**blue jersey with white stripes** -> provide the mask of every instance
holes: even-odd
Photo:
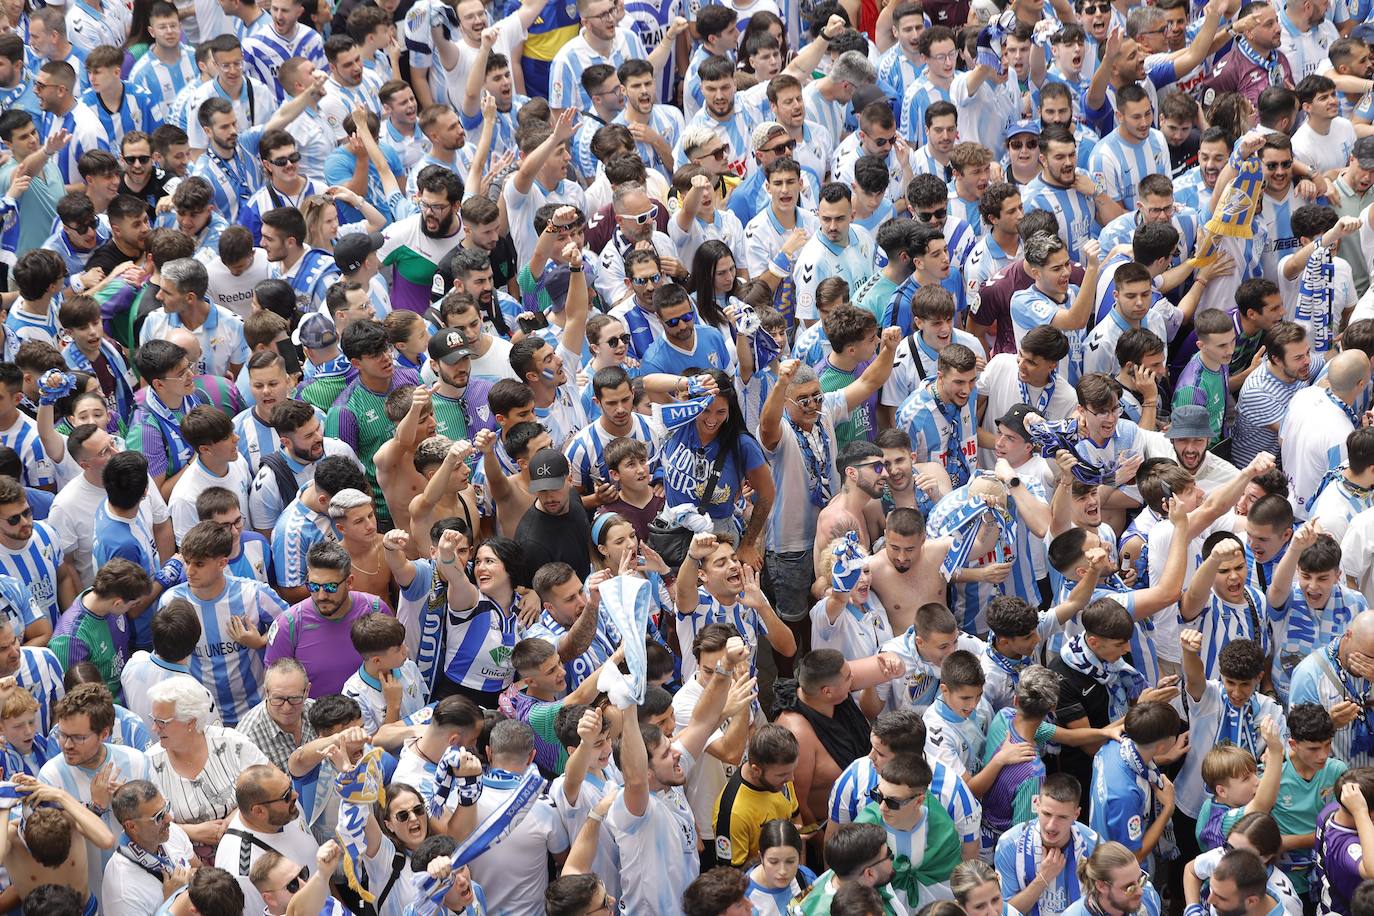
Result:
[[[597,483],[610,481],[609,472],[604,459],[605,446],[616,437],[605,430],[600,422],[593,422],[578,432],[568,443],[564,450],[570,466],[570,479],[575,487],[590,487]],[[657,443],[651,426],[647,418],[639,414],[631,414],[632,429],[627,437],[645,443],[649,453],[648,463],[651,473],[657,468]]]
[[[297,22],[293,35],[286,37],[281,36],[274,27],[264,29],[255,33],[241,42],[247,74],[272,89],[279,101],[284,101],[284,93],[277,77],[281,65],[291,58],[302,57],[309,60],[322,70],[326,67],[323,41],[318,32],[306,25]]]
[[[1354,616],[1368,609],[1368,603],[1361,593],[1337,583],[1334,587],[1325,608],[1314,609],[1309,606],[1302,589],[1294,583],[1287,602],[1278,607],[1268,603],[1268,618],[1272,621],[1274,643],[1273,684],[1281,700],[1287,702],[1291,676],[1300,662],[1344,632]]]
[[[903,95],[900,107],[900,119],[903,135],[913,147],[922,145],[926,142],[925,111],[937,101],[953,102],[950,90],[935,85],[924,73],[908,87]]]
[[[113,149],[118,149],[125,134],[136,131],[149,133],[158,126],[153,114],[155,102],[141,87],[126,84],[117,110],[109,110],[94,88],[88,89],[82,94],[82,100],[96,115],[105,131],[107,141]]]
[[[282,512],[273,531],[271,547],[273,565],[279,587],[296,587],[304,585],[306,580],[306,557],[311,546],[323,540],[334,540],[336,536],[333,524],[327,515],[322,514],[309,507],[296,497]]]
[[[1065,240],[1071,258],[1077,260],[1081,258],[1082,245],[1088,240],[1097,238],[1100,228],[1097,221],[1095,205],[1090,197],[1072,187],[1062,188],[1044,181],[1043,173],[1030,182],[1024,190],[1023,207],[1026,212],[1036,209],[1047,211],[1055,215],[1059,225],[1059,236]]]
[[[1032,328],[1041,325],[1048,325],[1059,312],[1072,307],[1072,302],[1079,293],[1079,288],[1071,283],[1064,303],[1057,303],[1036,286],[1017,291],[1011,298],[1010,309],[1017,342]],[[1085,349],[1085,333],[1083,329],[1064,331],[1069,343],[1069,353],[1060,364],[1070,385],[1076,385],[1083,372]]]
[[[57,581],[57,569],[62,563],[64,556],[59,540],[53,529],[43,522],[34,522],[32,535],[24,546],[16,549],[0,545],[0,573],[14,578],[27,585],[32,594],[37,609],[45,613],[54,626],[63,609],[58,604]]]
[[[39,703],[37,725],[38,735],[47,734],[52,726],[52,709],[54,704],[66,694],[63,682],[64,671],[55,654],[45,647],[22,646],[20,650],[19,668],[14,675],[18,687],[29,691]]]
[[[178,60],[170,65],[156,56],[156,48],[150,48],[134,65],[129,73],[128,84],[143,91],[151,103],[151,115],[159,124],[167,120],[175,99],[179,93],[189,85],[194,85],[199,77],[193,50],[184,44],[178,47]]]
[[[259,633],[265,633],[275,619],[287,610],[287,605],[271,588],[257,581],[226,575],[219,595],[208,600],[195,596],[188,583],[181,583],[164,592],[160,606],[176,598],[186,598],[197,610],[204,629],[189,662],[190,676],[211,689],[226,726],[232,726],[261,700],[261,685],[264,677],[263,650],[244,647],[230,636],[229,617],[238,617]]]
[[[23,469],[22,483],[31,487],[40,488],[56,483],[56,471],[41,442],[36,422],[25,414],[19,412],[13,425],[5,430],[0,430],[0,444],[13,449],[18,453]]]
[[[1129,141],[1118,129],[1107,134],[1095,145],[1090,161],[1090,170],[1094,179],[1105,192],[1129,211],[1135,209],[1138,183],[1147,175],[1154,174],[1171,175],[1171,162],[1167,143],[1162,133],[1152,128],[1145,140],[1137,142]]]
[[[901,44],[897,42],[880,57],[878,65],[878,84],[892,98],[900,100],[905,98],[907,89],[914,85],[924,72],[925,67],[924,62],[912,62],[907,56]],[[898,106],[899,113],[904,113],[902,106]]]
[[[565,663],[568,690],[573,690],[598,670],[625,639],[599,604],[596,609],[589,607],[585,608],[583,613],[597,613],[596,629],[589,646],[581,655]],[[546,608],[529,631],[529,636],[541,638],[555,646],[567,635],[569,629],[554,618]],[[638,638],[643,639],[643,633]]]

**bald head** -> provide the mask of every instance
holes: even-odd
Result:
[[[240,775],[236,784],[236,800],[240,809],[245,811],[251,809],[253,805],[263,804],[271,799],[267,793],[271,783],[275,782],[284,774],[272,764],[255,764],[245,769]]]
[[[1353,399],[1353,395],[1359,393],[1368,382],[1370,369],[1369,357],[1365,352],[1357,349],[1349,349],[1339,353],[1329,362],[1328,380],[1332,391],[1340,395],[1349,403]]]
[[[1349,642],[1349,649],[1368,656],[1374,653],[1374,610],[1367,610],[1356,615],[1352,620],[1348,628]]]
[[[166,339],[186,350],[188,361],[194,365],[200,361],[202,354],[202,349],[199,341],[194,334],[184,328],[175,328],[167,331]]]

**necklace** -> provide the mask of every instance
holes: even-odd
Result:
[[[353,565],[366,575],[376,575],[380,572],[381,562],[380,555],[381,545],[378,544],[367,552],[369,556],[378,556],[377,568],[369,570],[360,565],[355,557],[353,560]]]

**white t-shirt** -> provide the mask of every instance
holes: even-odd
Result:
[[[47,522],[56,533],[65,556],[74,561],[84,589],[91,585],[96,571],[93,560],[94,529],[96,512],[107,496],[103,487],[90,483],[82,473],[64,486],[54,499]],[[169,518],[168,507],[155,483],[150,479],[147,492],[138,510],[151,531],[153,525],[160,524]]]
[[[512,916],[541,916],[544,912],[544,893],[548,883],[546,853],[561,854],[569,848],[570,840],[552,803],[546,795],[537,799],[525,816],[504,838],[499,840],[471,863],[472,879],[486,891],[489,911]],[[484,776],[484,788],[477,804],[477,819],[480,824],[515,790],[495,786]]]
[[[719,796],[728,781],[734,774],[736,767],[729,765],[710,755],[703,753],[702,757],[690,775],[685,788],[685,794],[699,833],[707,843],[714,838],[714,807]],[[704,689],[695,677],[688,677],[683,688],[674,695],[673,706],[675,721],[675,732],[681,732],[690,723],[694,709]],[[714,740],[723,733],[719,730],[709,739]],[[726,723],[722,722],[720,728],[724,728]]]
[[[604,828],[609,829],[620,852],[623,896],[622,905],[626,912],[640,914],[664,914],[680,912],[682,894],[700,872],[700,860],[697,850],[697,835],[692,812],[681,786],[651,793],[644,815],[638,818],[628,811],[623,793],[616,798],[605,821]],[[676,741],[672,747],[681,752],[680,764],[690,779],[696,761]]]
[[[263,912],[264,900],[247,876],[252,864],[269,848],[314,874],[318,867],[315,858],[320,844],[304,826],[299,816],[275,834],[265,834],[252,830],[242,821],[240,813],[235,811],[217,848],[213,864],[236,878],[244,893],[244,914],[256,914]],[[255,838],[258,842],[249,842],[228,831],[244,832]],[[245,846],[248,850],[247,858],[242,853]]]
[[[1326,135],[1320,135],[1312,129],[1309,122],[1304,122],[1292,136],[1293,153],[1296,159],[1305,163],[1315,171],[1320,172],[1343,168],[1347,163],[1357,137],[1354,126],[1346,117],[1335,117]]]
[[[1160,659],[1175,663],[1181,663],[1180,627],[1177,604],[1172,604],[1153,616],[1155,628],[1154,637]],[[1162,577],[1175,529],[1173,523],[1166,518],[1151,526],[1147,539],[1150,583],[1158,583]],[[1184,584],[1185,590],[1201,562],[1201,547],[1206,538],[1216,531],[1235,531],[1238,526],[1238,517],[1229,511],[1206,528],[1190,543],[1185,567]]]
[[[494,382],[504,379],[518,380],[509,360],[512,345],[503,338],[488,336],[491,345],[485,354],[480,357],[472,356],[470,373],[472,378]]]
[[[211,473],[199,459],[192,462],[174,485],[168,504],[168,510],[172,519],[174,532],[178,544],[183,540],[189,530],[200,521],[196,511],[196,500],[203,491],[211,487],[220,487],[228,489],[236,495],[242,512],[246,519],[249,515],[249,495],[252,483],[252,475],[247,462],[241,455],[236,455],[224,477],[218,477]]]
[[[163,901],[162,883],[117,849],[106,864],[99,899],[104,916],[145,916],[156,911]],[[195,861],[195,854],[188,836],[180,826],[173,822],[167,842],[162,845],[162,852],[179,868]]]
[[[1005,415],[1009,408],[1020,403],[1027,403],[1048,421],[1065,419],[1078,406],[1074,387],[1059,368],[1046,388],[1023,387],[1019,379],[1018,358],[1015,353],[1000,353],[990,359],[976,383],[976,394],[987,403],[980,428],[995,435],[997,431],[996,421]],[[980,449],[980,465],[991,468],[996,461],[992,450]]]
[[[1289,476],[1295,518],[1306,521],[1309,513],[1309,503],[1326,472],[1344,460],[1344,442],[1353,429],[1352,423],[1327,389],[1315,386],[1301,390],[1294,395],[1280,428],[1282,466]]]
[[[245,320],[252,312],[252,291],[259,283],[276,275],[278,270],[269,263],[265,249],[253,248],[253,261],[248,268],[235,277],[218,256],[212,258],[206,266],[209,279],[207,296],[212,303],[225,308]]]

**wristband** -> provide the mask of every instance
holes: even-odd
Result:
[[[569,272],[574,272],[579,273],[583,272],[583,266],[576,266],[576,267],[569,265]]]
[[[83,805],[90,811],[98,816],[103,818],[109,809],[101,806],[92,800]]]
[[[600,824],[600,823],[604,822],[604,816],[594,811],[588,814],[587,820]]]

